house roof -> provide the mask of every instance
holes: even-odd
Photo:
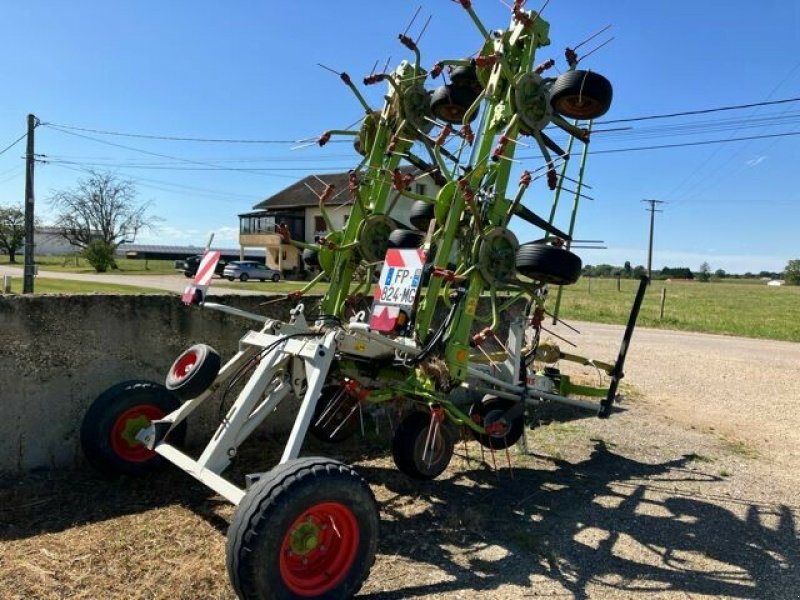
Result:
[[[341,205],[351,200],[347,193],[339,193],[347,189],[349,175],[348,171],[340,173],[327,173],[316,175],[310,175],[304,178],[253,206],[253,210],[291,209],[318,206],[319,198],[309,190],[307,186],[320,192],[325,188],[321,182],[334,186],[334,197],[325,204],[332,205]],[[405,166],[400,168],[401,172],[410,173],[418,172],[414,166]]]

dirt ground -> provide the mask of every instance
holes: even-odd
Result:
[[[627,370],[627,400],[610,420],[600,420],[576,410],[543,409],[538,427],[526,432],[530,454],[517,445],[510,454],[511,469],[504,452],[482,454],[475,442],[460,445],[448,471],[435,481],[420,483],[401,475],[387,456],[386,423],[379,424],[384,435],[373,435],[332,448],[310,444],[305,454],[326,454],[353,463],[370,484],[381,507],[381,535],[376,562],[359,597],[375,600],[403,599],[532,598],[800,598],[800,541],[795,521],[800,515],[800,420],[796,408],[800,386],[800,344],[640,329],[635,335]],[[150,479],[105,481],[88,471],[40,473],[0,482],[0,596],[4,599],[233,599],[224,565],[225,535],[233,507],[173,468]],[[622,332],[619,327],[578,324],[591,344],[578,350],[599,359],[612,359]],[[266,468],[280,449],[276,442],[262,441],[247,445],[231,476]]]

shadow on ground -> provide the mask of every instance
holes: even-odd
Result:
[[[695,457],[690,455],[660,464],[645,464],[614,453],[597,439],[591,457],[577,464],[555,460],[555,470],[514,469],[512,481],[508,475],[481,468],[461,472],[446,480],[414,485],[387,468],[359,468],[370,482],[384,485],[396,495],[383,505],[384,520],[379,552],[391,556],[404,556],[416,562],[426,562],[446,573],[445,583],[411,584],[397,591],[367,594],[371,600],[424,597],[460,590],[478,592],[488,597],[502,585],[512,584],[536,593],[537,581],[555,580],[577,599],[588,598],[587,585],[595,584],[630,592],[671,591],[743,598],[795,598],[800,585],[800,544],[791,508],[727,501],[742,508],[743,518],[720,505],[724,499],[674,491],[680,481],[711,482],[717,477],[685,468]],[[397,509],[409,494],[427,499],[431,509],[409,517]],[[500,547],[500,559],[486,560],[478,555],[489,546]],[[620,552],[617,544],[624,539],[630,549]],[[455,560],[451,548],[457,548],[463,560]],[[630,558],[631,546],[636,546],[637,559]]]
[[[362,444],[350,455],[346,447],[335,450],[343,460],[359,461],[358,471],[381,492],[382,532],[379,549],[384,561],[407,559],[445,573],[437,582],[427,583],[413,576],[385,586],[396,591],[369,593],[362,597],[378,600],[424,597],[455,591],[476,592],[489,597],[502,585],[513,585],[536,592],[536,586],[555,583],[578,599],[587,598],[594,584],[625,591],[671,591],[743,598],[790,598],[800,589],[800,545],[792,509],[783,505],[767,505],[714,496],[710,485],[719,478],[686,467],[695,457],[689,455],[656,464],[640,462],[615,453],[597,439],[590,457],[575,463],[539,456],[543,468],[517,468],[495,472],[477,463],[446,478],[430,482],[411,481],[389,466],[391,461],[375,459],[384,449]],[[225,534],[228,523],[216,511],[225,502],[182,473],[173,469],[150,479],[105,481],[86,471],[39,474],[19,482],[5,481],[0,488],[0,540],[19,539],[170,505],[186,506]],[[252,464],[265,464],[276,448],[266,451],[254,449],[236,469],[238,473],[252,471]],[[709,483],[709,493],[678,491],[689,481],[694,491]],[[483,551],[490,547],[500,550],[490,560]],[[409,502],[423,508],[409,516]],[[385,577],[378,562],[372,577]]]

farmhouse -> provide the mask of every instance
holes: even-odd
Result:
[[[292,239],[312,243],[328,233],[326,224],[319,206],[320,200],[311,190],[323,191],[323,183],[334,186],[334,197],[326,203],[326,208],[333,226],[338,229],[346,224],[350,214],[351,197],[348,191],[348,172],[330,174],[310,175],[253,206],[253,211],[239,214],[240,228],[239,240],[241,257],[245,255],[248,249],[258,249],[266,251],[266,266],[286,272],[295,272],[303,270],[301,251],[284,241],[277,231],[283,224],[290,232]],[[408,214],[413,200],[394,192],[389,198],[389,216],[404,226],[408,226]],[[412,191],[424,195],[435,194],[439,188],[428,174],[421,174],[413,185]],[[401,169],[411,173],[419,173],[415,168]]]

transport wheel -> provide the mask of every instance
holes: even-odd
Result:
[[[554,110],[564,116],[570,118],[587,120],[599,117],[606,113],[611,105],[613,94],[612,84],[604,77],[591,71],[575,70],[564,73],[557,78],[550,88],[550,102]]]
[[[234,277],[230,276],[224,278],[228,280],[229,281],[234,281]]]
[[[245,282],[249,280],[249,275],[245,273],[242,273],[239,278],[241,282]]]
[[[408,249],[421,247],[426,236],[422,233],[417,231],[412,231],[400,229],[396,229],[389,234],[388,241],[389,248],[402,249]]]
[[[136,437],[140,430],[149,427],[152,421],[162,418],[180,407],[180,401],[162,385],[144,380],[130,380],[112,386],[99,395],[90,406],[85,415],[80,430],[81,445],[88,462],[97,470],[108,476],[123,475],[141,475],[164,463],[163,459],[138,441]],[[184,421],[168,435],[170,443],[182,443],[186,434],[186,424]]]
[[[474,436],[484,447],[494,449],[504,449],[513,445],[520,439],[524,431],[524,412],[509,419],[505,415],[506,411],[515,406],[516,402],[512,400],[487,395],[480,401],[473,404],[470,410],[470,417],[477,423],[491,430],[491,433],[479,434],[471,430]]]
[[[323,387],[315,409],[310,428],[312,435],[321,441],[329,443],[339,443],[351,437],[356,431],[360,418],[357,406],[358,401],[346,392],[344,385],[336,384]]]
[[[188,400],[201,394],[213,383],[221,367],[221,357],[211,346],[204,344],[197,344],[184,351],[172,364],[168,373],[165,384],[166,388],[182,400]]]
[[[251,487],[236,510],[227,538],[227,568],[234,589],[241,600],[282,600],[300,598],[350,599],[362,586],[375,559],[379,525],[378,508],[369,486],[351,467],[330,458],[310,457],[290,461],[271,470]]]
[[[433,115],[437,118],[448,123],[457,124],[461,124],[467,111],[472,105],[479,94],[469,87],[454,85],[447,85],[441,86],[434,91],[430,98],[430,105]],[[471,122],[476,118],[479,111],[475,110],[472,114],[469,120]]]
[[[582,262],[578,256],[565,249],[538,243],[528,243],[520,246],[516,256],[516,267],[518,272],[530,278],[541,282],[562,285],[568,285],[577,282],[581,274]]]
[[[435,208],[434,204],[419,200],[415,200],[411,206],[409,213],[409,221],[418,231],[426,232],[429,226],[431,221],[434,217]]]
[[[428,449],[427,455],[425,452],[431,421],[430,413],[415,411],[406,416],[400,423],[394,435],[392,443],[392,452],[395,463],[398,469],[410,477],[423,480],[433,479],[442,473],[447,467],[452,457],[454,450],[454,438],[443,422]]]
[[[276,272],[271,278],[272,283],[273,282],[277,282],[280,281],[280,274],[279,276]]]

